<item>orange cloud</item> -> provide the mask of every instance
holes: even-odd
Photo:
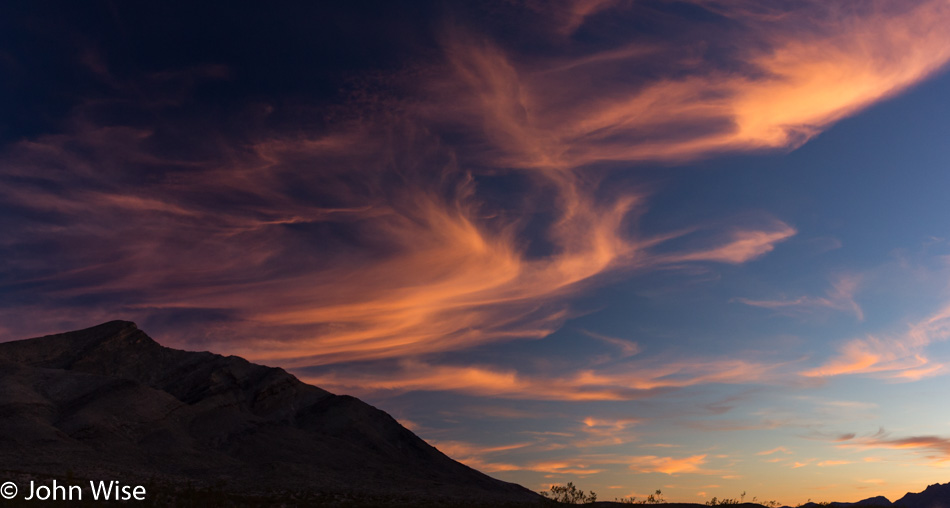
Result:
[[[844,465],[853,463],[852,461],[842,460],[826,460],[817,463],[816,466],[821,467],[827,467],[831,466]]]
[[[639,418],[608,418],[588,417],[583,420],[583,425],[579,430],[589,438],[571,443],[574,448],[585,448],[605,446],[616,446],[637,440],[637,435],[630,429],[644,421]]]
[[[933,342],[947,340],[950,336],[950,305],[920,322],[911,325],[905,335],[889,338],[869,337],[865,339],[855,339],[846,343],[839,348],[839,355],[822,366],[804,371],[800,374],[807,377],[825,377],[852,374],[874,374],[894,380],[913,381],[943,373],[947,370],[944,364],[931,362],[924,354],[924,349]]]
[[[794,453],[782,446],[780,446],[769,450],[758,452],[757,455],[769,455],[780,452],[784,454],[789,454]]]
[[[233,140],[222,132],[205,132],[207,152],[185,155],[164,153],[154,141],[158,128],[97,125],[97,110],[140,99],[137,92],[80,105],[62,133],[22,140],[0,154],[0,174],[23,184],[0,187],[0,201],[44,218],[7,232],[9,241],[41,246],[64,257],[44,270],[27,259],[11,261],[12,284],[38,286],[49,301],[100,301],[134,319],[178,326],[188,334],[183,340],[262,361],[295,367],[453,351],[497,341],[546,337],[570,316],[570,298],[620,270],[648,270],[698,262],[737,264],[758,259],[795,234],[795,227],[775,219],[760,227],[712,231],[715,241],[698,249],[672,250],[670,241],[701,229],[697,227],[651,236],[638,234],[637,220],[648,208],[647,190],[603,185],[610,161],[681,161],[724,151],[795,147],[838,119],[923,80],[950,57],[946,26],[950,10],[942,1],[825,12],[818,1],[776,17],[763,28],[742,8],[730,14],[755,39],[731,56],[748,71],[726,71],[669,41],[623,41],[595,49],[573,45],[567,35],[630,3],[590,0],[564,3],[555,15],[526,9],[546,17],[563,53],[534,58],[461,29],[443,39],[444,60],[424,63],[408,88],[372,98],[382,112],[353,111],[330,132],[279,131],[261,123]],[[607,400],[636,397],[644,391],[701,383],[759,379],[762,366],[737,361],[731,371],[706,363],[690,374],[680,362],[634,375],[581,372],[559,383],[566,397],[542,386],[542,381],[488,368],[422,368],[422,375],[390,380],[393,389],[418,389],[444,381],[448,389],[508,396]],[[879,365],[882,353],[871,347],[855,347],[846,359],[805,375],[826,375]],[[512,178],[524,192],[515,199],[498,200],[480,184],[487,176]],[[899,371],[907,378],[934,375],[935,366],[924,362]],[[178,324],[184,315],[216,318],[200,328]],[[629,71],[650,60],[660,66],[656,73],[640,76]],[[99,308],[77,313],[73,328],[104,312]],[[39,326],[14,317],[4,326],[21,331]],[[458,143],[438,136],[446,125],[460,132]],[[400,76],[388,76],[385,83],[398,90]],[[111,75],[98,61],[97,74]]]
[[[600,161],[683,160],[723,151],[797,147],[834,122],[914,84],[941,68],[950,58],[950,37],[943,28],[950,19],[950,9],[943,1],[933,0],[911,4],[896,2],[868,2],[857,8],[835,9],[815,0],[767,18],[744,9],[722,9],[722,14],[750,27],[752,40],[745,43],[746,50],[735,56],[755,72],[725,72],[701,61],[680,46],[649,52],[604,50],[549,64],[521,66],[513,62],[522,60],[487,42],[454,38],[446,51],[463,89],[476,99],[470,104],[456,104],[448,110],[454,115],[483,119],[482,127],[504,164],[559,171]],[[684,77],[640,81],[631,77],[628,69],[656,62],[659,56],[690,70]],[[573,79],[582,68],[587,80]],[[451,94],[453,100],[464,93],[456,89]]]
[[[600,473],[605,469],[590,469],[588,465],[584,464],[578,464],[570,460],[564,461],[550,461],[536,462],[526,466],[523,469],[540,472],[555,474],[575,475],[582,476]]]
[[[779,234],[751,229],[720,240],[719,246],[707,251],[657,254],[652,250],[680,233],[642,239],[626,233],[630,221],[646,207],[644,195],[625,193],[611,199],[595,199],[596,186],[569,175],[559,177],[553,190],[558,212],[545,235],[553,248],[547,256],[526,255],[518,210],[504,218],[480,200],[473,177],[450,163],[439,172],[440,185],[431,189],[430,175],[408,175],[406,184],[385,196],[357,192],[345,179],[352,176],[337,168],[320,172],[299,191],[332,196],[333,206],[315,204],[289,196],[282,187],[305,167],[360,168],[358,173],[373,179],[388,171],[377,157],[387,149],[374,139],[377,131],[355,125],[357,131],[310,138],[261,140],[244,160],[225,169],[204,162],[168,184],[111,193],[81,190],[54,195],[34,189],[0,193],[1,198],[41,212],[83,217],[89,244],[84,247],[89,258],[110,260],[51,274],[51,295],[67,298],[78,295],[130,293],[124,304],[131,316],[208,309],[238,317],[242,325],[217,333],[228,342],[212,344],[215,349],[283,365],[397,357],[461,349],[493,341],[543,337],[558,329],[567,316],[566,298],[582,290],[599,275],[617,269],[648,269],[675,261],[740,261],[744,254],[723,257],[719,252],[746,252],[745,235],[765,236],[752,255],[772,249],[768,241],[785,239],[793,230],[782,224]],[[96,153],[114,150],[129,160],[153,161],[142,141],[149,133],[87,127],[78,139],[63,134],[19,144],[10,170],[50,173],[45,166],[35,168],[42,155],[61,165],[92,171],[93,162],[67,147],[76,144]],[[329,230],[343,224],[355,240],[327,239],[337,244],[330,250],[314,249],[309,238],[297,231]],[[402,162],[408,166],[436,164],[444,155],[423,139]],[[242,195],[239,205],[214,205],[216,198]],[[122,236],[121,248],[104,249],[114,235]],[[71,279],[96,281],[73,284]]]
[[[471,443],[456,441],[429,441],[432,445],[448,456],[478,470],[490,473],[495,472],[521,470],[525,468],[515,464],[495,461],[489,457],[508,451],[522,449],[531,445],[533,443],[518,443],[509,445],[493,446],[482,446]]]
[[[533,471],[555,475],[574,475],[583,476],[595,474],[606,471],[606,466],[617,465],[625,465],[628,469],[642,473],[664,473],[669,475],[686,474],[719,474],[714,471],[705,469],[701,467],[707,462],[706,455],[697,455],[679,458],[663,456],[632,456],[613,454],[605,455],[583,455],[562,459],[529,462],[516,467],[521,470]]]
[[[403,360],[398,370],[393,372],[347,371],[332,371],[318,375],[301,374],[301,379],[328,389],[349,393],[366,394],[381,391],[455,391],[477,395],[517,399],[550,400],[631,400],[650,396],[662,390],[714,383],[735,384],[755,382],[776,382],[778,365],[748,362],[743,360],[715,360],[669,362],[660,366],[640,365],[625,365],[621,368],[605,369],[598,371],[582,370],[563,376],[553,377],[524,375],[515,371],[475,366],[433,365],[414,360]],[[590,420],[589,430],[605,424],[599,420]],[[634,422],[625,420],[610,425],[629,425]]]
[[[690,457],[678,458],[669,457],[647,456],[631,457],[629,468],[640,473],[649,473],[658,472],[670,475],[684,473],[707,473],[701,467],[706,461],[706,455],[695,455]]]

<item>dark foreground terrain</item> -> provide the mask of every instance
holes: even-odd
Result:
[[[283,370],[256,365],[237,357],[177,350],[161,346],[130,322],[114,321],[84,330],[0,344],[0,481],[14,481],[20,488],[20,497],[27,496],[30,480],[39,485],[79,483],[88,487],[88,480],[110,480],[145,485],[150,494],[139,505],[245,506],[296,505],[399,505],[410,506],[481,505],[485,506],[532,505],[545,501],[537,494],[518,485],[496,480],[447,457],[379,410],[355,398],[336,395],[303,383]],[[87,487],[83,501],[92,499]]]

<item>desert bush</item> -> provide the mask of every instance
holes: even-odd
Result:
[[[633,496],[621,498],[615,498],[614,502],[625,504],[661,504],[666,502],[662,495],[661,489],[657,489],[654,494],[650,494],[647,498],[640,500]]]
[[[660,489],[657,489],[654,494],[648,495],[643,504],[660,504],[665,503],[665,500]]]
[[[746,495],[746,492],[742,492],[738,498],[728,498],[718,499],[716,496],[706,502],[705,505],[710,506],[735,505],[742,504]],[[755,504],[760,504],[769,508],[777,508],[781,505],[778,501],[774,500],[760,502],[757,497],[753,497],[751,502]]]
[[[595,502],[597,497],[595,492],[591,491],[589,494],[573,485],[571,481],[565,485],[551,485],[550,492],[546,491],[539,492],[544,496],[560,503],[577,504],[591,503]]]
[[[741,504],[742,500],[745,494],[744,492],[739,499],[735,498],[724,498],[720,499],[716,497],[711,498],[710,500],[706,501],[705,505],[710,506],[736,505]]]

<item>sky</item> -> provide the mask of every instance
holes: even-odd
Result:
[[[447,2],[410,2],[45,2],[6,2],[0,13],[0,342],[77,329],[116,319],[132,320],[163,345],[235,355],[288,370],[306,382],[370,402],[452,457],[498,478],[539,490],[569,481],[604,500],[662,492],[668,501],[699,502],[725,497],[787,504],[901,495],[950,479],[950,409],[943,403],[950,371],[950,143],[950,4],[943,0],[896,1],[602,0]]]

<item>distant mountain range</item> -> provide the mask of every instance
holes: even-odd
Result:
[[[238,357],[178,350],[161,346],[130,322],[114,321],[83,330],[0,344],[0,476],[100,479],[208,488],[266,497],[276,492],[350,499],[395,499],[440,502],[475,500],[489,504],[530,503],[543,500],[537,493],[490,477],[447,457],[395,421],[387,414],[353,397],[336,395],[302,382],[282,369],[256,365]]]
[[[853,503],[833,502],[825,504],[807,503],[799,508],[820,508],[826,506],[830,508],[873,507],[931,508],[950,508],[950,483],[945,484],[934,484],[927,487],[922,493],[908,493],[893,503],[884,496],[876,496]]]

